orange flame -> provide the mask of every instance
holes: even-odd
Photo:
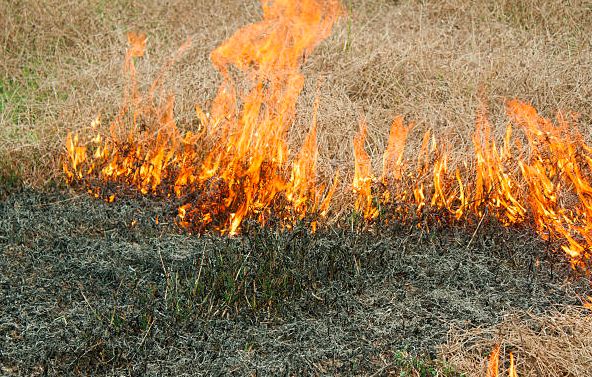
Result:
[[[328,215],[339,181],[336,174],[332,184],[321,183],[317,173],[317,100],[308,134],[299,152],[291,153],[286,142],[286,135],[296,116],[296,102],[305,82],[300,68],[305,59],[330,32],[341,11],[338,0],[262,1],[263,20],[244,27],[211,53],[211,60],[222,76],[222,83],[208,111],[195,107],[199,129],[183,131],[177,127],[173,113],[174,98],[156,94],[162,81],[162,72],[146,94],[140,94],[135,81],[135,59],[145,55],[146,34],[128,34],[129,47],[123,66],[131,81],[119,114],[110,124],[110,133],[99,133],[87,144],[76,134],[66,136],[65,179],[71,184],[85,187],[92,195],[113,201],[126,185],[142,194],[176,198],[179,202],[178,223],[191,231],[200,232],[207,230],[236,235],[246,219],[263,224],[273,223],[289,228],[299,221],[311,219],[310,227],[316,229],[318,219]],[[574,127],[572,118],[559,113],[555,122],[540,116],[532,106],[514,99],[506,104],[510,122],[500,147],[496,143],[484,110],[477,115],[472,149],[463,164],[453,164],[450,144],[439,141],[428,129],[414,158],[404,158],[413,125],[396,116],[392,124],[387,146],[382,156],[382,174],[378,179],[373,175],[370,156],[365,149],[367,125],[364,119],[353,141],[354,158],[353,191],[356,198],[353,206],[367,222],[396,220],[409,221],[427,218],[442,222],[483,220],[487,216],[507,226],[517,225],[530,226],[543,238],[558,243],[575,267],[586,268],[590,260],[592,238],[592,149]],[[101,121],[98,117],[92,127],[97,130]],[[185,43],[177,56],[190,46]]]
[[[392,121],[387,148],[383,156],[383,172],[382,177],[383,181],[388,179],[401,180],[404,166],[404,150],[408,134],[413,127],[413,124],[406,126],[404,125],[402,116],[398,116]]]
[[[154,93],[159,84],[158,78],[147,97],[140,96],[136,88],[134,58],[143,56],[146,43],[145,35],[128,33],[129,47],[124,64],[132,83],[120,115],[112,122],[110,135],[106,138],[97,138],[94,153],[81,144],[77,135],[68,135],[66,142],[68,158],[63,167],[69,183],[86,184],[96,196],[108,197],[101,184],[95,184],[94,176],[101,182],[112,182],[130,185],[143,194],[175,196],[183,200],[178,212],[180,224],[196,231],[202,231],[208,228],[231,234],[237,233],[244,219],[248,217],[265,224],[274,212],[285,225],[301,220],[309,213],[325,213],[333,191],[323,195],[323,186],[318,186],[316,180],[317,147],[316,142],[316,116],[297,159],[291,163],[288,149],[285,142],[286,134],[295,116],[296,101],[304,85],[304,80],[299,67],[320,41],[327,37],[341,10],[337,0],[307,0],[303,1],[278,0],[262,2],[264,20],[241,29],[211,54],[211,60],[223,76],[223,82],[208,114],[195,106],[202,127],[197,134],[179,131],[174,121],[172,96],[163,104],[155,104]],[[245,89],[236,85],[231,72],[233,68],[242,73],[250,85]]]
[[[518,377],[514,361],[514,357],[513,353],[510,352],[510,367],[508,372],[508,376],[511,377]]]
[[[500,346],[499,344],[495,346],[490,355],[488,361],[487,377],[499,377],[499,362],[500,350]]]
[[[497,344],[489,355],[487,365],[487,377],[500,377],[500,344]],[[510,363],[508,371],[508,377],[518,377],[514,359],[514,356],[512,352],[509,353],[510,359]]]
[[[355,168],[353,186],[354,192],[358,193],[358,198],[355,204],[355,209],[363,213],[364,218],[368,220],[373,219],[378,215],[378,210],[374,207],[371,192],[372,179],[370,158],[364,148],[364,144],[367,136],[367,125],[365,120],[361,120],[359,131],[354,139],[353,146],[354,146]]]

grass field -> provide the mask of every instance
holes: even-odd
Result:
[[[402,114],[419,123],[414,132],[420,135],[428,127],[468,147],[480,99],[486,101],[501,133],[505,125],[504,100],[516,97],[530,102],[545,115],[553,116],[558,109],[579,112],[583,128],[591,123],[592,79],[590,1],[550,1],[448,2],[360,1],[343,2],[350,14],[341,20],[330,38],[315,51],[304,68],[307,86],[300,102],[300,120],[292,134],[295,143],[301,142],[308,122],[317,83],[321,82],[319,130],[321,165],[333,169],[352,165],[351,144],[361,112],[370,124],[369,149],[377,157],[386,142],[389,124],[394,115]],[[181,125],[194,121],[193,104],[205,104],[215,94],[220,78],[209,61],[209,53],[238,28],[261,17],[257,1],[229,1],[173,1],[165,5],[157,1],[2,2],[2,27],[0,79],[1,119],[0,150],[4,175],[16,175],[28,183],[43,183],[60,176],[59,161],[66,130],[87,128],[97,114],[112,115],[119,106],[125,78],[121,70],[128,31],[146,31],[149,37],[147,57],[139,63],[140,76],[146,84],[188,36],[194,41],[189,53],[166,76],[167,87],[176,95],[176,113]]]
[[[171,374],[191,373],[191,360],[201,355],[202,374],[275,372],[322,374],[364,374],[484,375],[485,358],[497,342],[517,355],[519,376],[582,376],[591,368],[590,317],[578,305],[587,288],[531,234],[509,231],[490,223],[475,236],[472,229],[444,229],[432,236],[403,229],[388,229],[390,237],[382,246],[375,235],[348,233],[314,235],[297,242],[253,229],[256,247],[243,240],[191,239],[179,234],[175,227],[141,224],[137,230],[117,231],[142,215],[155,218],[162,204],[135,202],[117,204],[114,209],[64,190],[61,166],[65,135],[70,130],[87,130],[98,112],[108,118],[117,112],[126,81],[122,68],[129,30],[148,33],[148,54],[137,62],[141,85],[147,85],[188,36],[194,41],[185,55],[166,75],[165,87],[176,95],[175,114],[181,129],[195,123],[194,103],[208,105],[221,80],[209,60],[209,53],[241,26],[261,18],[258,1],[234,0],[196,1],[117,0],[49,1],[0,1],[0,192],[2,215],[0,243],[3,247],[0,275],[3,296],[0,308],[0,373],[12,375],[32,375],[44,373]],[[476,111],[485,102],[499,137],[505,128],[504,102],[512,98],[524,99],[550,118],[560,109],[579,113],[579,125],[588,139],[592,118],[592,1],[449,1],[343,0],[347,13],[305,63],[306,86],[297,106],[299,116],[290,133],[291,145],[301,145],[310,121],[315,96],[319,93],[319,164],[324,173],[353,170],[352,141],[362,113],[369,122],[368,149],[378,169],[392,118],[399,113],[418,124],[413,133],[420,136],[428,127],[457,146],[454,157],[461,162],[470,151]],[[187,304],[193,300],[194,268],[205,260],[213,262],[228,254],[231,259],[209,271],[201,293],[210,306]],[[467,276],[467,286],[431,281],[433,260],[439,260],[449,274]],[[249,266],[255,271],[240,288],[227,286],[237,283],[246,249],[259,255]],[[391,308],[402,293],[430,324],[423,328],[404,307]],[[235,314],[253,306],[253,296],[268,313]],[[281,250],[289,255],[271,267],[264,258]],[[323,258],[288,253],[298,250],[325,250]],[[500,274],[471,279],[495,267],[498,260]],[[316,271],[300,281],[296,277],[316,262]],[[44,361],[35,360],[36,344],[42,344]],[[174,285],[183,291],[176,296],[167,295]],[[55,279],[45,291],[44,274]],[[358,241],[362,255],[350,257]],[[382,249],[378,261],[367,255]],[[176,310],[168,300],[185,303]],[[178,349],[178,359],[165,348]]]

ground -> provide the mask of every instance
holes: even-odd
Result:
[[[352,374],[394,371],[401,367],[395,358],[398,351],[435,359],[451,325],[463,329],[497,324],[507,312],[521,310],[540,315],[559,305],[578,305],[577,298],[589,292],[587,280],[570,273],[568,265],[531,234],[488,223],[470,243],[471,233],[460,227],[435,227],[428,232],[414,227],[388,226],[362,231],[328,229],[312,234],[304,228],[284,233],[253,227],[240,237],[190,236],[177,230],[173,224],[158,222],[175,208],[143,199],[123,200],[109,205],[84,196],[55,192],[22,191],[1,203],[0,238],[4,249],[0,263],[3,310],[0,314],[2,349],[0,360],[5,372],[28,375],[40,370],[55,376],[67,373],[178,375],[198,370],[206,374]]]
[[[421,370],[425,373],[484,375],[483,362],[496,341],[517,354],[520,375],[580,375],[590,369],[589,315],[579,308],[590,287],[582,275],[572,271],[560,255],[526,229],[508,229],[492,223],[419,229],[412,226],[362,227],[353,219],[343,220],[342,226],[312,234],[303,228],[289,233],[250,227],[242,237],[191,236],[175,227],[173,204],[137,198],[124,199],[110,205],[65,188],[60,167],[66,131],[87,129],[98,112],[108,118],[117,110],[125,80],[121,69],[128,31],[146,31],[149,37],[147,57],[137,62],[143,84],[150,83],[157,71],[188,36],[194,41],[186,56],[166,75],[166,87],[176,95],[175,113],[181,127],[194,123],[193,104],[207,104],[220,81],[207,55],[239,27],[260,18],[259,3],[245,0],[211,1],[32,1],[0,1],[0,243],[0,374],[16,375],[67,374],[141,375],[220,374],[385,374]],[[592,123],[592,3],[588,1],[476,1],[449,2],[344,0],[347,14],[302,68],[308,80],[298,106],[300,115],[290,134],[292,144],[301,145],[315,96],[319,93],[319,139],[321,171],[352,171],[351,141],[362,113],[370,126],[367,147],[378,169],[391,118],[399,113],[416,122],[418,136],[428,127],[460,147],[454,158],[462,161],[470,145],[475,115],[481,103],[487,104],[499,136],[505,127],[504,100],[515,97],[532,103],[548,117],[560,109],[579,113],[581,129],[587,130]],[[566,364],[539,350],[543,343],[548,350],[563,349]],[[506,329],[514,324],[520,337]]]

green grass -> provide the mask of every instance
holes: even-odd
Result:
[[[0,197],[20,186],[24,179],[32,173],[25,168],[32,165],[45,166],[41,171],[47,171],[46,155],[42,154],[44,142],[48,140],[48,136],[55,132],[47,127],[47,114],[56,113],[52,110],[56,103],[62,103],[68,99],[68,95],[63,89],[51,87],[43,84],[52,77],[53,68],[47,68],[39,58],[30,57],[23,62],[23,67],[13,74],[0,74],[0,138],[0,181]],[[51,178],[45,180],[47,184],[55,179]]]
[[[39,119],[39,113],[38,108],[43,108],[40,104],[47,103],[52,100],[51,95],[47,90],[40,89],[43,78],[40,72],[41,63],[31,62],[21,69],[18,77],[8,77],[0,78],[0,111],[4,122],[4,126],[0,133],[1,138],[9,143],[12,142],[20,147],[28,145],[34,145],[38,144],[40,140],[40,136],[37,131],[35,122]]]
[[[14,79],[8,78],[0,80],[0,112],[3,113],[6,118],[10,119],[11,123],[17,123],[18,121],[19,115],[24,109],[26,101],[26,97],[23,92],[23,89]],[[11,111],[7,114],[4,114],[5,111]]]
[[[48,93],[44,93],[40,92],[40,83],[43,79],[39,73],[41,62],[29,62],[19,73],[19,77],[5,77],[0,80],[0,112],[9,111],[8,118],[11,123],[15,124],[19,124],[31,105],[45,100],[49,97]],[[31,116],[35,116],[33,111]]]
[[[413,356],[405,350],[398,350],[392,355],[390,360],[386,360],[386,362],[391,361],[393,369],[394,375],[400,377],[463,377],[466,375],[455,370],[452,366],[448,365],[443,360],[434,360],[426,356]]]

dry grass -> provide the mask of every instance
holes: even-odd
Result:
[[[0,119],[0,149],[5,171],[18,172],[27,183],[39,184],[60,176],[59,161],[64,138],[68,129],[83,129],[99,113],[107,115],[114,113],[119,105],[125,80],[121,70],[126,44],[126,32],[136,30],[146,31],[149,35],[149,53],[139,66],[145,82],[150,82],[164,63],[188,36],[195,40],[192,49],[167,77],[167,87],[177,94],[177,114],[182,121],[193,117],[193,102],[202,103],[213,94],[218,78],[210,64],[208,54],[221,41],[228,37],[240,25],[258,18],[258,5],[239,1],[217,2],[216,7],[210,2],[175,1],[164,4],[158,1],[107,1],[99,0],[77,1],[25,1],[0,3],[1,40],[0,78],[2,86],[3,110]]]
[[[500,344],[506,367],[509,366],[509,352],[513,353],[517,359],[517,372],[520,377],[553,377],[557,376],[576,377],[589,375],[592,368],[592,317],[589,310],[582,307],[564,307],[547,314],[538,316],[527,313],[509,316],[499,325],[489,328],[477,328],[462,332],[452,331],[449,337],[449,342],[442,349],[442,356],[452,365],[459,370],[466,371],[468,376],[482,377],[486,374],[486,358],[496,344]]]
[[[530,101],[549,117],[559,108],[581,112],[583,126],[591,124],[592,78],[592,1],[461,1],[447,2],[344,0],[350,14],[340,22],[333,34],[311,57],[304,69],[309,80],[299,105],[301,117],[291,136],[296,146],[301,140],[308,121],[317,83],[321,82],[320,135],[322,165],[326,171],[352,169],[351,142],[360,114],[365,114],[371,126],[368,147],[374,156],[379,155],[385,143],[390,119],[399,112],[418,122],[417,135],[429,126],[459,146],[469,146],[474,116],[481,97],[490,103],[492,116],[503,128],[503,99],[516,97]],[[126,31],[143,30],[149,34],[149,54],[138,66],[147,83],[187,36],[193,37],[193,46],[181,62],[167,75],[167,88],[177,95],[176,113],[181,124],[192,124],[194,103],[207,104],[220,80],[209,62],[208,53],[240,26],[257,19],[260,11],[257,2],[244,0],[202,1],[175,0],[170,2],[125,0],[43,1],[22,0],[0,3],[0,99],[0,152],[3,176],[18,174],[25,183],[38,184],[60,176],[59,160],[66,130],[86,127],[97,113],[113,114],[119,103],[124,80],[121,70]]]

